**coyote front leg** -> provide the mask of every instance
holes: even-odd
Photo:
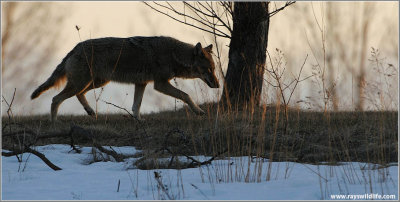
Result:
[[[200,107],[195,104],[189,96],[189,95],[182,91],[174,87],[167,81],[154,81],[154,89],[165,94],[176,98],[181,100],[189,105],[194,112],[199,115],[205,114],[205,113]]]
[[[88,115],[89,115],[93,117],[97,114],[93,110],[88,103],[87,98],[86,100],[85,94],[89,91],[95,88],[97,88],[105,86],[110,81],[105,80],[97,79],[94,82],[94,84],[92,83],[89,84],[85,90],[78,94],[76,96],[81,104],[84,108]]]
[[[133,116],[139,119],[140,119],[140,109],[145,88],[147,84],[145,83],[136,83],[135,85],[134,102],[132,106],[132,108]]]
[[[82,94],[77,94],[76,96],[81,104],[84,108],[88,115],[93,117],[94,115],[95,117],[95,113],[94,110],[89,106],[91,105],[89,105],[84,93],[80,93]]]

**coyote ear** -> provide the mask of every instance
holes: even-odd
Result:
[[[200,42],[196,44],[194,52],[195,55],[200,55],[202,52],[202,47],[200,43]]]
[[[211,43],[210,45],[204,48],[204,50],[208,52],[208,53],[212,53],[212,49],[213,45]]]

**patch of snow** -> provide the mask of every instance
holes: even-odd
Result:
[[[139,199],[143,200],[166,199],[207,200],[308,200],[331,199],[331,194],[358,195],[372,194],[393,195],[398,201],[398,163],[392,163],[390,167],[381,168],[377,165],[357,162],[343,163],[336,166],[326,165],[314,165],[289,162],[272,162],[270,168],[270,180],[266,181],[267,173],[269,164],[268,160],[259,161],[246,157],[238,157],[221,160],[214,160],[211,165],[188,169],[179,170],[173,169],[151,170],[137,170],[133,165],[135,158],[130,158],[123,162],[97,162],[88,164],[93,158],[91,147],[83,147],[80,154],[72,151],[68,145],[47,145],[34,148],[43,154],[52,162],[63,169],[59,171],[54,171],[42,162],[38,157],[27,153],[23,154],[23,160],[20,164],[15,157],[2,157],[2,200],[132,200]],[[141,152],[133,147],[112,147],[116,152],[130,155]],[[205,161],[208,157],[201,156],[195,157]],[[158,173],[161,177],[156,180],[154,172]],[[185,160],[184,156],[179,158]]]

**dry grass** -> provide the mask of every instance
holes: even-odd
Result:
[[[223,156],[251,156],[265,158],[273,157],[273,161],[290,161],[312,163],[325,163],[336,164],[337,162],[350,161],[370,162],[384,164],[391,162],[397,162],[398,148],[398,113],[389,111],[379,112],[332,112],[328,114],[321,112],[301,111],[297,109],[289,109],[287,124],[285,121],[284,110],[278,110],[274,107],[258,108],[251,114],[247,111],[225,112],[218,112],[219,116],[216,120],[217,104],[205,104],[200,107],[207,110],[208,115],[202,116],[193,115],[187,108],[176,111],[167,111],[153,114],[143,115],[144,121],[140,122],[124,114],[99,114],[96,120],[88,116],[80,116],[66,115],[60,116],[55,125],[50,122],[48,115],[26,116],[15,116],[13,120],[27,128],[41,134],[52,132],[68,132],[71,126],[76,125],[95,132],[97,142],[103,145],[121,146],[126,145],[132,146],[151,152],[166,146],[171,150],[190,155],[208,155],[212,156],[226,150]],[[69,138],[54,138],[41,140],[37,144],[69,144]],[[3,137],[3,148],[11,148],[12,144],[9,138]],[[80,145],[91,145],[83,138],[78,140]],[[3,117],[2,121],[3,127],[9,121],[7,117]],[[4,134],[11,130],[7,127],[2,129]]]

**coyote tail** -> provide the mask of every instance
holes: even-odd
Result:
[[[51,88],[51,87],[60,85],[64,83],[66,79],[66,75],[65,66],[66,60],[71,56],[73,51],[72,51],[67,54],[67,55],[62,61],[56,68],[50,77],[42,84],[31,94],[31,98],[32,100],[38,97],[45,91]]]

